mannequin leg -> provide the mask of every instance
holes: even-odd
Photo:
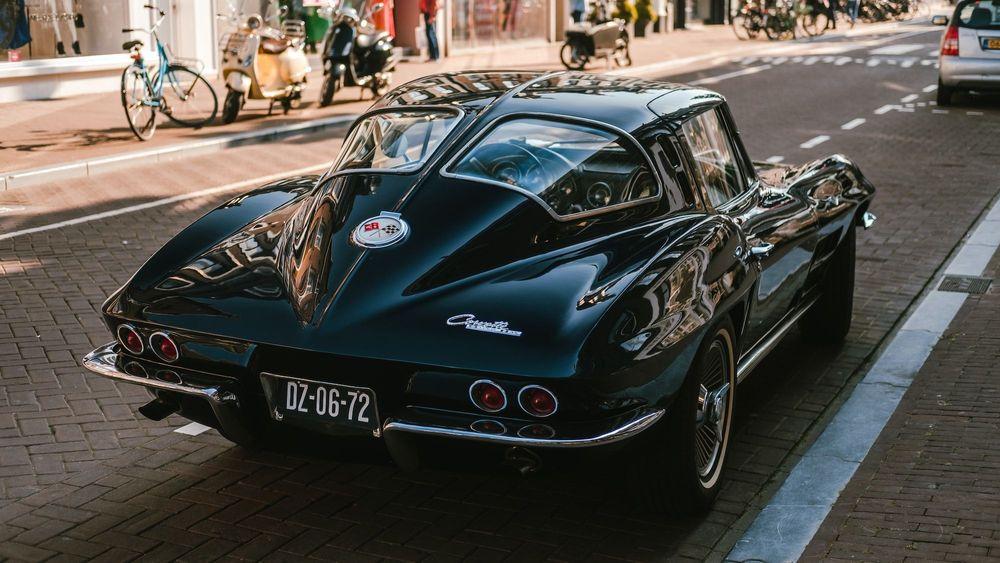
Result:
[[[58,19],[53,19],[53,26],[56,39],[57,55],[60,56],[65,56],[65,51],[60,30]],[[56,0],[48,0],[48,6],[53,17],[58,13],[57,10]]]
[[[76,27],[74,21],[71,19],[67,21],[72,39],[72,49],[75,55],[79,55],[81,54]],[[62,0],[64,13],[69,14],[74,14],[74,4],[73,0]]]

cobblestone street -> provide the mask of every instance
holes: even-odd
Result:
[[[390,464],[378,444],[350,444],[338,451],[326,444],[291,442],[281,450],[254,451],[233,445],[213,430],[192,435],[176,431],[189,422],[175,415],[154,423],[135,412],[150,399],[144,389],[98,377],[80,367],[81,356],[112,339],[99,316],[100,306],[146,259],[182,228],[241,191],[233,189],[77,223],[71,219],[293,170],[313,170],[335,158],[345,127],[175,160],[169,165],[141,164],[78,180],[65,179],[0,193],[0,204],[24,208],[0,218],[0,560],[300,560],[306,557],[342,561],[494,561],[723,560],[874,360],[877,352],[1000,191],[996,139],[1000,118],[996,97],[969,97],[945,112],[931,103],[937,72],[931,65],[897,64],[906,58],[874,53],[878,47],[908,45],[922,55],[937,49],[941,28],[913,25],[871,36],[797,43],[785,53],[739,56],[674,75],[652,70],[645,77],[701,84],[725,94],[753,159],[800,163],[838,152],[854,158],[879,191],[871,209],[879,218],[873,230],[859,231],[853,328],[839,352],[809,347],[795,331],[741,385],[722,492],[713,510],[702,519],[672,519],[644,512],[631,503],[615,464],[547,471],[524,479],[508,470],[403,472]],[[996,471],[998,465],[996,368],[1000,306],[995,288],[968,300],[806,553],[806,558],[1000,558]],[[1,236],[62,221],[58,228]],[[865,63],[835,64],[842,55]],[[986,276],[997,276],[996,258]],[[860,117],[864,125],[843,125]]]

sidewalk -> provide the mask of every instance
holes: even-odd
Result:
[[[199,130],[177,127],[165,119],[158,120],[158,128],[152,140],[144,143],[136,140],[127,127],[118,93],[103,93],[56,100],[22,102],[0,105],[0,171],[2,175],[85,160],[208,140],[225,135],[260,132],[278,127],[338,116],[354,116],[372,104],[371,94],[354,87],[339,91],[332,106],[321,109],[316,102],[323,75],[319,69],[310,74],[302,106],[283,116],[279,110],[267,117],[268,101],[249,100],[235,123],[223,126],[220,121]],[[633,68],[654,65],[650,70],[655,71],[671,60],[684,65],[693,57],[703,64],[719,57],[748,54],[789,44],[762,40],[743,42],[737,40],[729,26],[707,26],[633,40],[632,46]],[[452,56],[435,63],[404,62],[399,65],[393,81],[397,85],[431,73],[475,69],[515,68],[524,69],[561,69],[558,57],[560,43],[507,47]],[[213,83],[221,103],[225,92],[223,84],[217,79]],[[589,71],[600,72],[607,69],[600,60],[587,67]],[[817,40],[836,40],[838,34],[829,34]],[[320,69],[318,58],[312,56],[313,68]]]
[[[931,560],[942,561],[997,560],[1000,556],[1000,378],[1000,290],[995,282],[985,295],[970,295],[916,378],[863,463],[841,495],[803,555],[803,560],[867,560],[890,561]],[[996,278],[1000,271],[1000,254],[995,255],[983,276]]]

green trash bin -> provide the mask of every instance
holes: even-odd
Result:
[[[306,40],[311,44],[321,45],[327,31],[330,25],[330,21],[319,14],[319,9],[315,7],[306,8],[305,26],[306,28]]]

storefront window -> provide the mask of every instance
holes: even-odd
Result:
[[[125,36],[120,30],[128,25],[127,0],[0,0],[0,63],[68,56],[104,55],[122,52],[121,46]]]
[[[545,0],[454,0],[453,5],[454,14],[452,40],[455,48],[466,48],[492,45],[513,40],[546,39],[547,5]]]

